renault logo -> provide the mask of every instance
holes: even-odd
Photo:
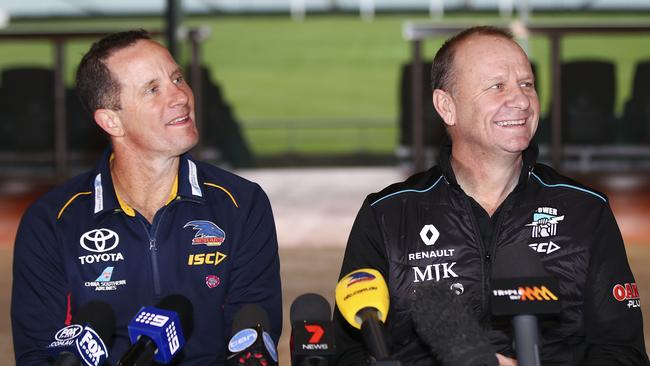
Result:
[[[101,228],[90,231],[83,234],[80,239],[80,245],[85,249],[92,252],[101,253],[109,251],[115,248],[119,243],[119,238],[116,232],[105,228]]]
[[[435,243],[439,237],[439,232],[435,227],[434,225],[430,224],[426,225],[424,225],[420,233],[420,236],[425,245],[429,246],[435,244]]]

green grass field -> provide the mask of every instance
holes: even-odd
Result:
[[[274,154],[289,150],[310,153],[354,152],[359,150],[359,129],[327,128],[328,121],[378,120],[382,126],[388,121],[397,121],[398,106],[399,67],[410,58],[410,45],[402,38],[401,31],[404,20],[427,19],[422,15],[381,15],[371,22],[365,22],[355,15],[308,16],[303,23],[294,22],[287,16],[189,17],[184,20],[187,25],[208,25],[213,31],[203,45],[202,56],[243,125],[247,137],[256,154]],[[577,36],[566,38],[562,45],[563,59],[596,58],[612,60],[617,66],[616,106],[619,112],[629,96],[633,69],[636,61],[650,59],[650,34],[629,36]],[[120,19],[37,21],[17,21],[11,27],[15,29],[90,28],[102,29],[143,27],[160,28],[162,23],[157,19]],[[17,43],[4,41],[0,46],[0,68],[21,64],[51,65],[51,47],[44,42]],[[528,51],[538,67],[538,85],[544,110],[549,104],[548,41],[542,37],[533,37]],[[600,21],[606,23],[613,20],[650,23],[650,15],[577,15],[547,14],[536,17],[532,21]],[[365,151],[390,153],[396,146],[396,129],[380,127],[381,131],[360,141],[371,141]],[[66,50],[67,80],[71,80],[76,65],[89,42],[72,42]],[[487,14],[460,14],[447,16],[444,21],[480,24],[499,21],[498,17]],[[444,39],[433,39],[425,43],[425,56],[431,58]],[[259,126],[278,124],[274,132]],[[281,140],[298,142],[288,147]],[[184,61],[188,52],[185,48],[181,57]]]

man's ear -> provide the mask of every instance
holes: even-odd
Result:
[[[436,89],[433,91],[432,100],[433,104],[436,110],[443,120],[447,126],[452,126],[456,124],[456,117],[455,104],[453,99],[451,95],[445,91],[441,89]]]
[[[124,135],[124,131],[121,120],[115,111],[110,109],[97,109],[94,113],[94,119],[97,124],[108,134],[112,137],[119,137]]]

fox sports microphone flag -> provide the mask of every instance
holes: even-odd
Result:
[[[78,365],[97,366],[104,364],[108,357],[108,348],[106,343],[114,333],[115,327],[115,315],[110,305],[101,301],[92,301],[83,305],[74,317],[72,324],[59,330],[54,337],[54,341],[47,347],[54,360],[53,365],[58,366]]]

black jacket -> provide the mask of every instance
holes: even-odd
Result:
[[[362,206],[351,231],[341,271],[341,277],[355,269],[369,267],[379,269],[389,285],[390,309],[386,324],[391,353],[405,365],[435,365],[437,361],[415,332],[410,315],[413,292],[420,286],[434,285],[453,289],[479,321],[497,352],[514,358],[511,329],[508,322],[499,321],[490,314],[489,299],[491,265],[501,249],[510,245],[525,244],[538,253],[545,269],[558,279],[562,311],[556,321],[542,324],[542,365],[648,365],[644,342],[641,311],[635,281],[628,264],[622,239],[606,197],[563,176],[547,166],[535,163],[537,153],[535,145],[526,150],[519,184],[490,218],[457,184],[449,162],[450,145],[442,149],[439,165],[368,196]],[[337,333],[338,365],[363,364],[366,357],[358,331],[347,324],[337,309],[335,313],[335,326]]]

